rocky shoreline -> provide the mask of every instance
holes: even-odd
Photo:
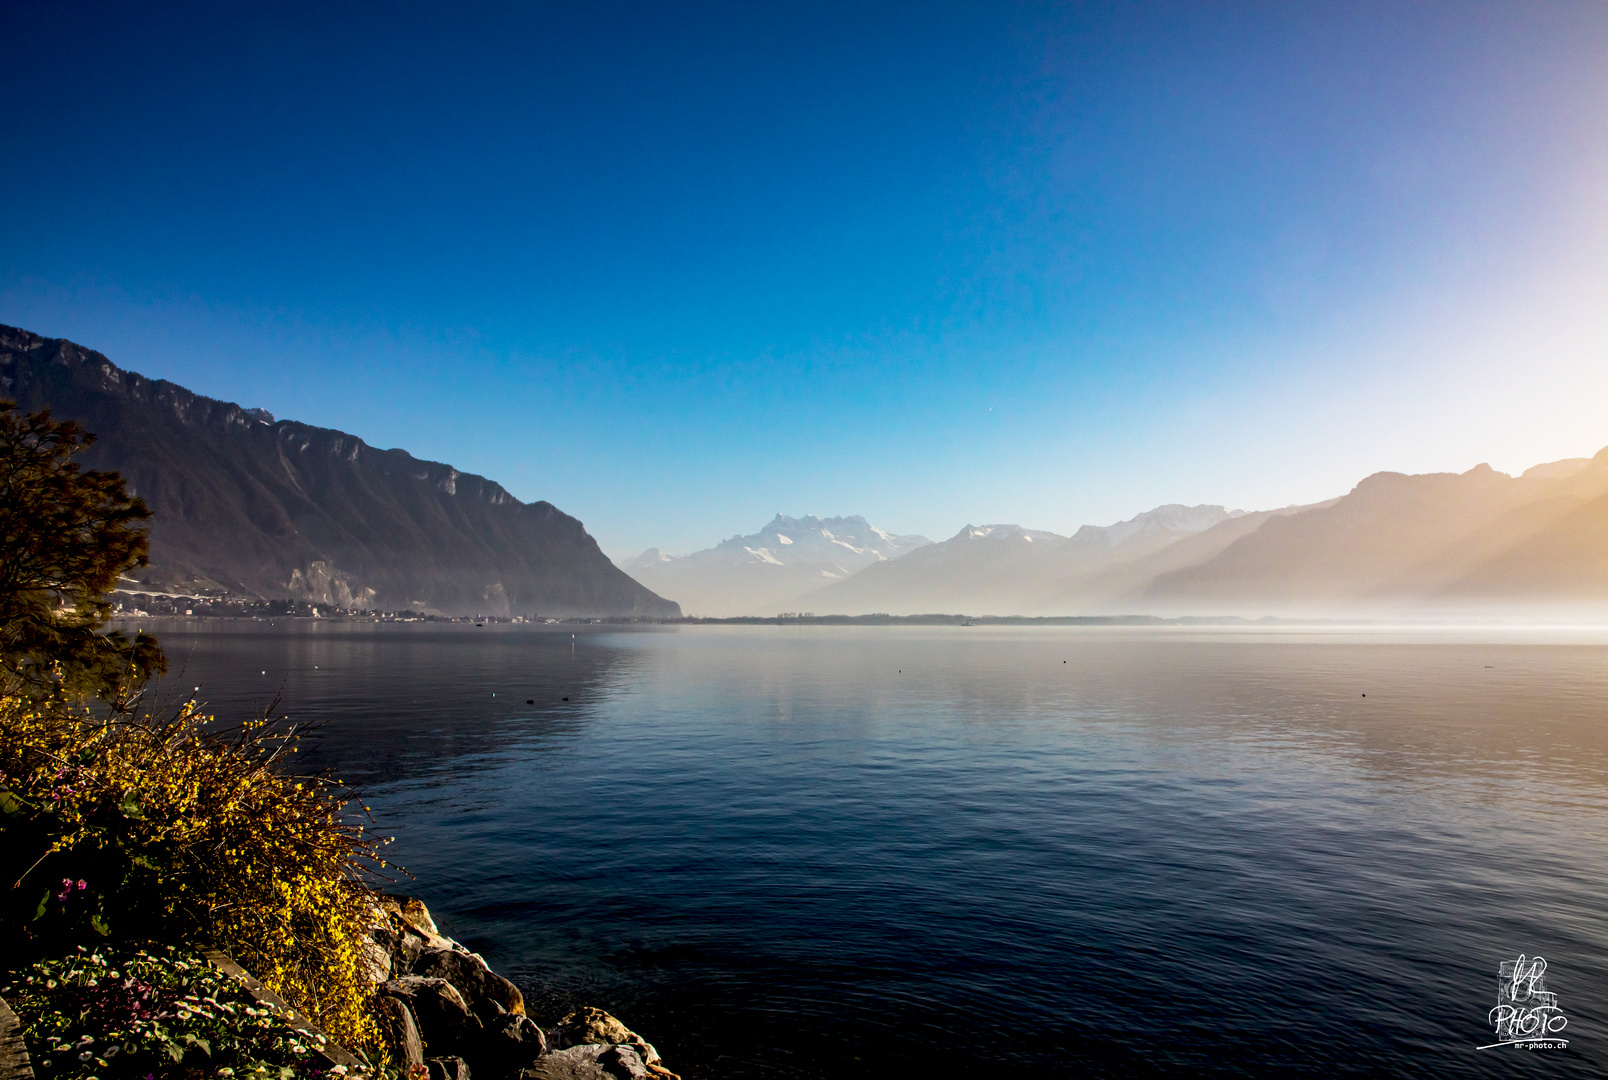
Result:
[[[681,1080],[663,1064],[654,1047],[610,1014],[591,1006],[575,1009],[547,1027],[526,1013],[522,992],[511,982],[491,970],[482,957],[440,932],[424,903],[408,897],[380,896],[364,960],[366,973],[376,986],[376,1012],[396,1070],[403,1080]],[[313,1022],[266,987],[224,952],[203,948],[204,961],[239,985],[258,1005],[304,1039],[314,1075],[358,1079],[375,1074],[368,1062],[328,1038]],[[0,1080],[37,1080],[22,1023],[4,999],[0,999]],[[180,1068],[174,1075],[199,1076],[195,1068]]]
[[[665,1067],[653,1046],[603,1010],[588,1007],[578,1008],[546,1027],[526,1014],[522,993],[512,982],[490,970],[484,959],[440,932],[425,904],[414,898],[384,895],[378,904],[368,957],[369,975],[378,986],[377,1007],[399,1070],[431,1080],[631,1080],[680,1080]]]

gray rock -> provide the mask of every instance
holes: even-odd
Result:
[[[424,1064],[422,1039],[416,1021],[408,1004],[402,997],[391,994],[381,994],[375,1000],[375,1010],[385,1038],[392,1051],[394,1063],[405,1067]]]
[[[410,926],[403,924],[401,929],[397,932],[395,945],[392,950],[392,965],[393,973],[399,976],[413,972],[413,965],[424,950],[430,946],[427,939]]]
[[[382,910],[376,908],[374,912],[376,923],[368,928],[368,935],[370,940],[392,955],[396,953],[400,940],[400,933],[390,922],[389,916]]]
[[[652,1075],[642,1058],[634,1048],[622,1044],[607,1048],[598,1058],[599,1063],[614,1076],[623,1080],[647,1080]]]
[[[390,977],[398,977],[410,973],[414,962],[422,951],[430,946],[426,937],[398,913],[395,903],[378,905],[374,908],[375,924],[369,928],[369,939],[387,954]]]
[[[386,908],[398,914],[403,920],[433,936],[440,936],[440,931],[424,902],[416,898],[397,895],[381,895],[381,902]]]
[[[546,1042],[541,1028],[528,1017],[505,1013],[488,1024],[484,1033],[474,1045],[471,1059],[477,1071],[496,1076],[514,1076],[534,1062],[546,1049]]]
[[[520,1074],[520,1080],[648,1080],[656,1075],[645,1064],[635,1050],[628,1046],[585,1044],[543,1055]]]
[[[493,1003],[508,1013],[523,1015],[525,1011],[521,992],[508,980],[490,971],[479,958],[471,954],[448,948],[432,948],[422,952],[412,964],[413,973],[421,976],[444,979],[452,984],[475,1012],[485,1018],[486,1014],[499,1015],[499,1011],[488,1007]]]
[[[661,1061],[654,1047],[612,1015],[594,1007],[582,1007],[566,1015],[547,1033],[549,1045],[555,1049],[596,1044],[631,1046],[648,1066],[655,1066]]]
[[[598,1060],[607,1047],[599,1045],[582,1045],[545,1054],[520,1074],[520,1080],[613,1080],[612,1076]]]
[[[471,1012],[459,991],[445,979],[408,975],[381,985],[381,994],[404,998],[417,1021],[425,1050],[436,1054],[455,1053],[475,1040],[484,1028],[481,1020]]]
[[[638,1037],[616,1018],[600,1009],[587,1006],[575,1010],[564,1016],[549,1033],[549,1040],[557,1049],[582,1045],[630,1043]]]
[[[429,1080],[470,1080],[470,1068],[462,1058],[456,1057],[432,1058],[425,1063],[428,1070]]]
[[[393,976],[393,958],[391,950],[385,945],[374,939],[371,934],[371,939],[360,942],[360,962],[365,974],[372,983],[383,983]]]

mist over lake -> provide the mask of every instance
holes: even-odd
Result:
[[[307,767],[332,769],[358,787],[412,878],[396,888],[427,898],[440,921],[525,990],[533,1012],[555,1013],[583,999],[630,1018],[687,1077],[951,1076],[1288,1075],[1602,1076],[1608,1005],[1608,846],[1608,631],[684,626],[651,630],[194,621],[156,625],[173,667],[162,693],[197,693],[222,717],[241,717],[282,694],[280,712],[323,727]],[[1571,1040],[1568,1051],[1487,1050],[1500,961],[1542,954]]]

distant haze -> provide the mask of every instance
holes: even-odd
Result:
[[[1608,619],[1608,452],[1607,448],[1595,457],[1547,462],[1515,478],[1482,465],[1461,474],[1375,473],[1343,496],[1322,503],[1246,513],[1217,506],[1164,506],[1107,527],[1085,526],[1070,537],[1014,525],[967,526],[946,541],[914,545],[895,557],[866,560],[861,568],[799,592],[804,579],[743,538],[685,559],[666,561],[654,551],[626,568],[689,610],[711,614],[772,614],[781,609],[836,614],[1096,615],[1101,614],[1210,615],[1430,619],[1481,617],[1581,620]],[[699,567],[697,575],[674,576],[677,567]],[[794,521],[779,517],[768,530]]]
[[[794,518],[779,514],[756,534],[733,537],[713,547],[687,556],[666,555],[655,548],[619,565],[637,580],[661,595],[677,595],[686,613],[711,616],[749,615],[795,609],[801,598],[830,583],[843,581],[869,567],[931,544],[924,536],[895,536],[869,524],[864,517]]]

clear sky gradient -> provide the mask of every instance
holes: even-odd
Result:
[[[0,321],[79,341],[142,373],[481,473],[579,516],[612,556],[702,548],[781,513],[862,514],[886,529],[945,537],[968,523],[1011,522],[1065,533],[1171,501],[1261,508],[1333,497],[1377,469],[1462,471],[1484,460],[1507,472],[1608,446],[1608,5],[1594,0],[1291,3],[941,4],[89,4],[62,0],[0,7],[8,63],[0,88]]]

